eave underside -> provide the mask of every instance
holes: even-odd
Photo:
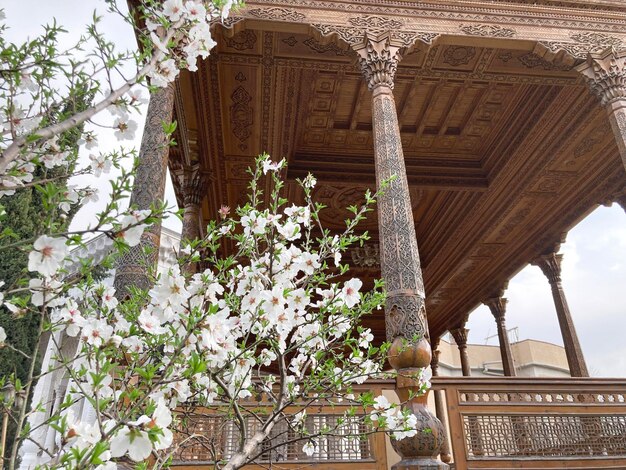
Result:
[[[405,57],[396,76],[395,93],[427,297],[427,312],[432,337],[460,324],[467,314],[539,254],[553,246],[575,223],[624,187],[625,172],[605,114],[572,70],[572,63],[549,61],[536,53],[536,45],[524,41],[509,49],[507,43],[469,44],[448,36],[429,48],[417,48]],[[214,219],[221,204],[233,207],[245,202],[247,180],[245,170],[262,150],[289,162],[287,195],[298,204],[302,196],[293,181],[311,171],[318,179],[315,198],[327,206],[322,216],[326,227],[341,230],[348,205],[359,203],[365,190],[374,186],[370,95],[345,44],[320,38],[298,25],[256,22],[236,31],[216,29],[218,48],[196,73],[181,75],[176,111],[183,145],[172,151],[170,167],[175,174],[183,164],[197,163],[215,176],[203,204],[203,219]],[[354,274],[370,282],[381,275],[378,267],[355,266]],[[368,322],[379,337],[384,335],[384,313],[378,312]],[[363,225],[376,243],[377,225],[375,213]]]

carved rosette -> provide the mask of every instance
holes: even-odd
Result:
[[[168,138],[163,129],[163,123],[170,123],[172,119],[174,98],[174,84],[164,87],[151,94],[139,155],[139,162],[130,201],[130,205],[140,210],[150,209],[153,204],[163,200],[169,152]],[[146,289],[150,287],[149,271],[157,266],[161,228],[160,224],[155,224],[147,229],[142,236],[140,244],[129,249],[119,260],[114,283],[118,296],[122,298],[126,296],[131,286]]]

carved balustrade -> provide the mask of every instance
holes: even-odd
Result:
[[[315,401],[308,407],[304,425],[311,436],[324,429],[338,428],[336,432],[315,438],[316,450],[312,455],[307,455],[302,449],[307,440],[300,437],[291,424],[293,416],[303,408],[294,404],[284,410],[285,416],[276,423],[268,439],[261,444],[260,456],[246,468],[278,465],[282,468],[291,469],[301,468],[306,465],[329,469],[357,468],[364,470],[387,470],[386,437],[383,433],[376,433],[363,421],[362,410],[339,424],[350,406],[344,402]],[[240,433],[234,419],[221,413],[219,407],[209,409],[199,407],[179,411],[177,418],[179,431],[175,434],[173,464],[179,470],[185,468],[212,467],[216,460],[227,460],[238,450]],[[261,426],[263,417],[270,411],[270,404],[261,396],[260,401],[250,398],[241,405],[248,436]],[[378,380],[354,387],[355,393],[362,391],[372,391],[376,396],[384,390],[393,390],[394,380]]]
[[[599,379],[587,378],[565,379],[505,377],[501,378],[433,377],[433,390],[445,396],[444,406],[455,470],[524,468],[528,469],[569,468],[599,469],[604,468],[626,468],[626,379]],[[318,452],[309,457],[302,452],[302,442],[290,442],[294,437],[284,422],[272,433],[273,443],[265,442],[256,465],[296,469],[308,464],[323,469],[385,470],[394,457],[387,454],[384,435],[380,433],[370,434],[364,439],[354,439],[339,435],[324,437],[318,443]],[[212,410],[196,409],[180,417],[180,432],[175,439],[178,448],[172,464],[179,469],[211,465],[215,453],[225,460],[236,448],[238,434],[232,422]],[[313,431],[327,425],[332,425],[344,411],[346,406],[315,406],[309,410],[307,425]],[[378,393],[394,389],[394,382],[381,380],[366,383],[362,387]],[[262,416],[265,403],[250,401],[257,416]],[[370,431],[360,423],[355,423],[354,433]],[[248,425],[252,428],[256,425],[251,419]]]
[[[470,470],[484,468],[595,468],[626,468],[626,379],[614,379],[484,378],[438,378],[433,378],[433,389],[445,391],[454,461],[457,470]]]

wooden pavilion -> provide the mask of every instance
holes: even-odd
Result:
[[[489,306],[497,323],[505,375],[516,375],[505,327],[506,282],[530,262],[540,266],[550,282],[572,376],[582,378],[569,381],[511,379],[436,379],[435,389],[445,390],[447,410],[441,392],[437,392],[437,415],[448,423],[456,468],[626,468],[626,380],[590,380],[560,281],[559,245],[565,232],[601,204],[617,201],[626,208],[626,3],[622,0],[248,0],[245,7],[213,28],[218,46],[195,73],[182,73],[176,85],[152,95],[147,122],[155,124],[173,114],[178,123],[177,147],[163,153],[159,126],[146,126],[134,202],[146,205],[162,197],[166,163],[174,179],[179,203],[185,210],[183,237],[195,238],[223,205],[234,207],[244,202],[248,168],[261,151],[287,160],[289,181],[313,172],[318,181],[314,198],[327,206],[323,221],[328,228],[342,229],[346,206],[359,203],[365,190],[393,174],[398,177],[379,202],[379,214],[370,216],[362,228],[372,232],[372,244],[352,251],[349,259],[357,275],[363,279],[385,278],[390,293],[386,309],[369,324],[379,338],[408,338],[417,332],[426,338],[413,346],[413,359],[389,360],[397,370],[436,365],[438,337],[451,330],[463,355],[468,314],[482,302]],[[396,468],[409,469],[445,468],[430,455],[449,462],[449,450],[435,425],[433,442],[417,441]],[[130,255],[118,271],[117,288],[142,281],[140,265]],[[288,197],[297,203],[302,197],[294,183],[287,186]],[[386,459],[374,454],[374,468],[386,468]],[[412,387],[408,382],[394,385],[400,394]],[[159,244],[156,230],[143,243]],[[340,465],[317,462],[325,468],[344,468]]]

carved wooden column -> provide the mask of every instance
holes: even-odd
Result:
[[[471,369],[468,356],[467,349],[467,341],[469,330],[463,327],[459,327],[450,331],[457,345],[459,351],[463,376],[471,376]]]
[[[436,415],[441,422],[444,429],[447,429],[447,420],[443,394],[443,390],[434,390],[435,409]],[[438,372],[440,351],[438,347],[440,342],[440,337],[434,340],[431,340],[432,352],[431,366],[432,376],[435,377],[439,376]],[[443,462],[449,463],[451,460],[451,453],[449,447],[448,441],[446,438],[441,449],[440,457]]]
[[[584,77],[592,93],[598,97],[602,105],[607,111],[625,169],[626,167],[626,49],[617,50],[612,47],[601,53],[589,54],[586,62],[576,68]]]
[[[394,78],[400,56],[400,45],[396,45],[391,38],[391,32],[375,37],[366,36],[361,44],[354,46],[365,79],[372,94],[373,129],[376,179],[379,188],[384,181],[393,179],[378,200],[378,208],[381,270],[386,284],[387,298],[385,307],[387,339],[393,343],[389,353],[389,363],[399,372],[396,388],[399,398],[416,415],[418,422],[418,433],[414,437],[392,442],[394,448],[403,459],[392,468],[399,469],[435,469],[448,467],[437,459],[445,440],[445,432],[441,423],[426,407],[426,397],[409,399],[412,390],[416,390],[416,377],[421,368],[429,367],[431,360],[431,348],[428,340],[423,283],[399,127],[393,93]]]
[[[571,376],[576,377],[588,377],[589,375],[580,344],[561,283],[561,268],[562,254],[556,254],[557,249],[552,252],[541,256],[533,261],[532,264],[540,267],[550,284],[560,327],[564,343],[566,354]]]
[[[162,202],[165,188],[169,151],[168,140],[163,128],[163,123],[169,123],[172,119],[174,96],[174,84],[170,85],[164,88],[160,88],[151,94],[139,155],[139,162],[131,195],[130,204],[140,210],[149,209],[153,204]],[[119,261],[114,282],[118,297],[124,297],[127,293],[130,286],[146,289],[150,287],[150,280],[147,270],[157,265],[159,251],[161,228],[160,224],[155,224],[145,231],[138,245],[129,249]]]
[[[199,238],[201,234],[200,222],[201,202],[206,195],[209,179],[209,175],[198,168],[185,168],[183,178],[183,190],[184,210],[181,239],[184,240],[195,240]]]
[[[511,347],[508,336],[505,320],[505,316],[507,299],[506,299],[501,296],[486,299],[484,302],[490,309],[496,321],[504,373],[505,376],[516,376],[516,374]]]

